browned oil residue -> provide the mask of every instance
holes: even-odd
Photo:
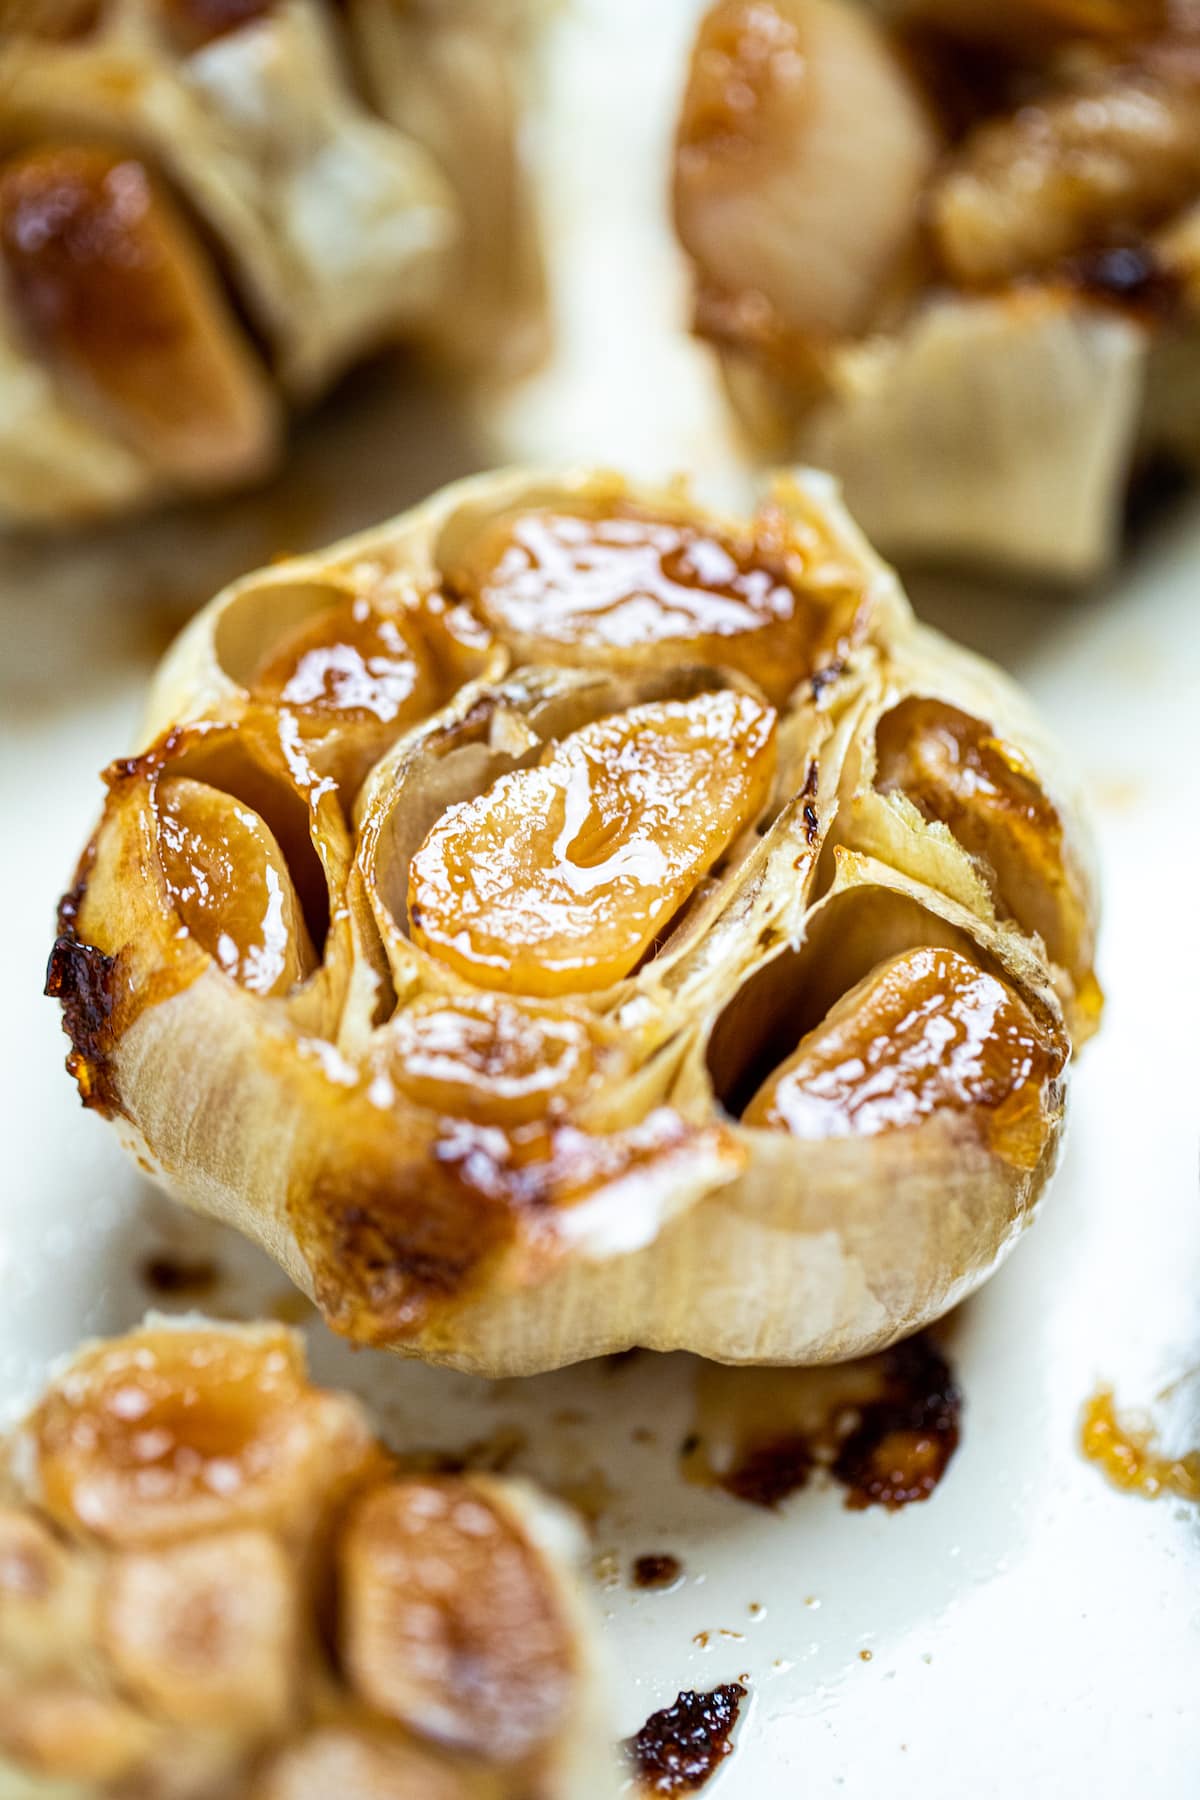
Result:
[[[647,1795],[673,1795],[700,1790],[732,1750],[731,1736],[747,1689],[740,1683],[731,1683],[704,1693],[684,1691],[671,1706],[652,1714],[635,1736],[626,1742],[640,1793]]]
[[[679,1580],[682,1574],[682,1564],[674,1555],[661,1553],[639,1555],[632,1564],[632,1584],[641,1589],[661,1589],[672,1586]]]
[[[856,1509],[874,1504],[893,1509],[930,1497],[945,1471],[959,1443],[962,1397],[943,1352],[926,1333],[879,1355],[830,1368],[786,1370],[734,1370],[703,1364],[698,1375],[696,1428],[681,1446],[684,1476],[702,1485],[717,1486],[740,1500],[773,1509],[808,1483],[815,1472],[825,1470],[846,1489],[846,1505]]]
[[[179,1298],[184,1297],[197,1298],[211,1293],[221,1278],[220,1266],[216,1261],[206,1258],[189,1259],[165,1253],[146,1257],[140,1267],[139,1276],[143,1286],[161,1297]]]
[[[1193,1449],[1172,1457],[1161,1452],[1150,1424],[1123,1418],[1117,1413],[1112,1389],[1102,1388],[1089,1400],[1084,1410],[1081,1427],[1081,1445],[1084,1455],[1094,1462],[1113,1484],[1124,1491],[1150,1498],[1169,1495],[1200,1502],[1200,1449]]]

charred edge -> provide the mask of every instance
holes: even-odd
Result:
[[[625,1747],[642,1793],[668,1795],[695,1791],[703,1786],[733,1749],[730,1739],[747,1689],[739,1683],[730,1683],[706,1693],[683,1691],[671,1706],[653,1714]]]
[[[819,818],[815,802],[819,779],[819,766],[816,759],[811,759],[808,765],[805,783],[800,796],[805,803],[802,812],[806,842],[810,847],[817,841],[819,834]]]
[[[174,726],[150,748],[136,756],[117,759],[103,771],[102,779],[110,789],[132,781],[152,778],[160,772],[178,749],[186,734],[183,726]]]
[[[891,1510],[928,1499],[943,1476],[959,1443],[962,1395],[945,1358],[929,1337],[921,1335],[894,1348],[887,1357],[887,1388],[883,1397],[862,1407],[858,1425],[841,1445],[831,1472],[847,1488],[846,1505],[855,1510],[877,1503]]]
[[[77,923],[98,854],[97,838],[94,834],[83,851],[76,868],[72,885],[62,896],[59,902],[57,914],[57,928],[59,936],[77,942]]]
[[[48,962],[44,994],[61,1002],[64,1028],[72,1044],[65,1066],[76,1082],[83,1105],[110,1117],[120,1111],[111,1066],[113,1042],[112,1017],[115,1001],[115,959],[93,945],[80,943],[72,932],[57,937]]]

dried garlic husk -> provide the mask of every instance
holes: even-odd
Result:
[[[707,513],[680,491],[641,488],[609,475],[516,472],[460,482],[387,526],[237,582],[193,620],[159,671],[143,751],[108,770],[109,800],[63,911],[48,986],[63,1002],[79,1090],[177,1197],[255,1237],[349,1337],[491,1374],[529,1371],[640,1343],[737,1361],[816,1362],[875,1349],[937,1316],[988,1274],[1030,1218],[1058,1156],[1069,1055],[1099,1021],[1093,955],[1096,906],[1086,841],[1054,750],[1019,694],[997,670],[917,624],[891,571],[875,558],[824,479],[784,483],[748,522]]]
[[[216,9],[202,0],[101,0],[78,6],[39,0],[0,27],[0,517],[22,524],[68,524],[184,493],[232,486],[259,476],[278,458],[286,409],[311,401],[354,361],[400,338],[437,346],[488,365],[539,316],[538,257],[516,150],[523,7],[505,25],[470,5],[396,9],[398,45],[388,54],[382,11],[364,0],[346,12],[328,0],[256,0]],[[514,239],[496,219],[503,189]]]
[[[1129,479],[1154,455],[1200,460],[1194,393],[1200,383],[1200,233],[1200,45],[1194,21],[1152,0],[1027,0],[1000,8],[972,0],[717,0],[704,17],[694,49],[675,151],[675,221],[696,273],[696,327],[717,346],[734,404],[773,460],[809,462],[835,473],[866,532],[896,559],[1005,565],[1068,581],[1094,576],[1117,552]]]
[[[381,1448],[357,1400],[310,1384],[299,1337],[279,1326],[159,1321],[85,1348],[59,1370],[29,1416],[0,1447],[0,1787],[5,1795],[140,1796],[144,1800],[260,1800],[341,1795],[346,1799],[511,1800],[615,1793],[589,1635],[573,1570],[581,1547],[565,1514],[520,1481],[419,1472]]]

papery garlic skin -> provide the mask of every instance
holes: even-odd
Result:
[[[148,1800],[259,1800],[267,1794],[317,1794],[321,1772],[340,1766],[345,1800],[401,1791],[452,1800],[517,1800],[532,1792],[563,1800],[617,1791],[593,1646],[577,1580],[581,1546],[572,1521],[523,1482],[422,1472],[380,1446],[357,1400],[310,1384],[299,1337],[277,1325],[224,1326],[193,1318],[151,1321],[123,1337],[86,1346],[56,1372],[38,1404],[0,1447],[0,1788],[20,1800],[50,1791],[95,1800],[137,1792]]]
[[[1058,1158],[1071,1053],[1097,1026],[1101,1001],[1092,968],[1096,904],[1087,837],[1055,750],[1019,693],[995,669],[916,623],[892,572],[872,555],[826,481],[784,482],[749,522],[611,476],[513,471],[460,482],[387,526],[236,583],[191,623],[159,671],[142,753],[110,768],[107,808],[63,910],[49,987],[63,1002],[79,1089],[178,1198],[256,1238],[349,1337],[489,1374],[533,1371],[638,1343],[735,1361],[820,1362],[874,1349],[932,1320],[987,1276],[1031,1217]],[[869,1132],[790,1132],[753,1114],[753,1094],[793,1057],[804,1070],[842,998],[893,965],[892,998],[928,956],[948,956],[964,990],[992,997],[968,1016],[978,1069],[955,1100],[931,1077],[921,1105]],[[687,558],[715,588],[704,632],[681,635],[677,606],[639,550],[626,597],[642,635],[628,639],[608,551],[559,573],[542,645],[536,607],[501,604],[488,560],[507,557],[514,520],[565,518]],[[388,668],[401,642],[424,673],[414,713],[287,704],[289,659],[368,628]],[[245,892],[214,890],[192,925],[170,872],[175,795],[220,833],[246,832]],[[573,867],[584,886],[648,909],[636,939],[616,901],[609,924],[580,900],[570,937],[518,944],[505,921],[557,894]],[[544,831],[523,800],[593,749],[611,759],[612,794]],[[266,875],[290,883],[269,991],[255,991],[247,958],[221,955],[220,922],[236,943],[257,924]],[[720,599],[735,564],[771,610]],[[1029,1066],[1004,1078],[992,1017]],[[958,1026],[935,1005],[927,1043],[951,1043]],[[651,866],[674,871],[659,895],[635,890]],[[261,681],[284,645],[287,680]]]
[[[536,343],[541,304],[539,253],[518,148],[526,9],[505,24],[469,7],[404,8],[404,60],[376,55],[376,7],[338,8],[329,0],[282,0],[218,11],[191,0],[99,0],[82,21],[48,6],[6,24],[0,46],[0,520],[16,525],[69,526],[173,497],[249,484],[279,462],[287,413],[312,402],[352,364],[393,342],[411,342],[490,371],[518,338]],[[485,200],[502,167],[511,213],[525,222],[518,268]],[[489,144],[486,167],[458,140]]]
[[[1091,579],[1119,554],[1125,493],[1141,466],[1159,453],[1192,465],[1200,452],[1191,403],[1197,381],[1196,249],[1189,223],[1200,198],[1200,101],[1193,26],[1160,8],[1025,4],[997,9],[961,0],[880,0],[868,8],[837,0],[716,0],[699,28],[684,94],[675,159],[675,226],[695,271],[695,326],[716,348],[734,405],[769,458],[830,469],[868,535],[900,562],[993,566],[1071,583]],[[852,303],[830,307],[826,264],[844,240],[841,268],[859,271]],[[844,116],[833,117],[828,94],[840,93]]]

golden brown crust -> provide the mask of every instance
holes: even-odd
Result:
[[[1000,1256],[1049,1179],[1061,1133],[1066,1046],[1095,1026],[1094,907],[1084,841],[1036,724],[996,673],[914,626],[902,595],[823,492],[786,489],[748,526],[705,515],[680,495],[627,492],[611,478],[512,475],[468,482],[365,538],[236,585],[191,626],[159,677],[151,748],[109,770],[110,798],[51,965],[84,1098],[107,1109],[178,1195],[251,1230],[350,1337],[494,1371],[550,1364],[636,1339],[741,1358],[808,1359],[877,1345],[935,1315]],[[923,952],[951,952],[962,978],[924,997],[951,1039],[956,992],[981,999],[960,1015],[989,1090],[958,1106],[933,1073],[924,1104],[868,1138],[823,1129],[802,1146],[744,1109],[850,992],[891,963],[899,1019]],[[365,615],[394,624],[380,679],[410,645],[424,674],[400,707],[340,706],[326,678],[342,621]],[[528,519],[570,550],[550,572],[544,662],[529,559],[509,560]],[[990,1086],[1014,1020],[1038,1052],[1008,1093]],[[762,658],[763,618],[802,619],[807,654]],[[728,1293],[719,1259],[751,1260],[761,1232],[776,1233],[783,1252]],[[695,559],[683,595],[661,583],[664,542]],[[790,1283],[813,1283],[812,1308],[782,1305]],[[315,645],[321,680],[292,685]],[[199,838],[179,852],[181,807]],[[358,649],[340,664],[362,693]],[[1016,1112],[1037,1131],[997,1131]]]
[[[535,1791],[553,1800],[582,1796],[574,1771],[582,1754],[602,1792],[604,1744],[593,1737],[587,1645],[559,1545],[559,1516],[516,1485],[470,1477],[404,1475],[373,1438],[355,1400],[310,1386],[298,1340],[281,1328],[159,1324],[86,1349],[60,1373],[6,1448],[5,1505],[0,1510],[0,1780],[40,1776],[78,1782],[83,1795],[144,1795],[146,1800],[219,1800],[322,1792],[318,1777],[338,1771],[345,1800],[404,1792],[452,1800],[512,1800]]]

